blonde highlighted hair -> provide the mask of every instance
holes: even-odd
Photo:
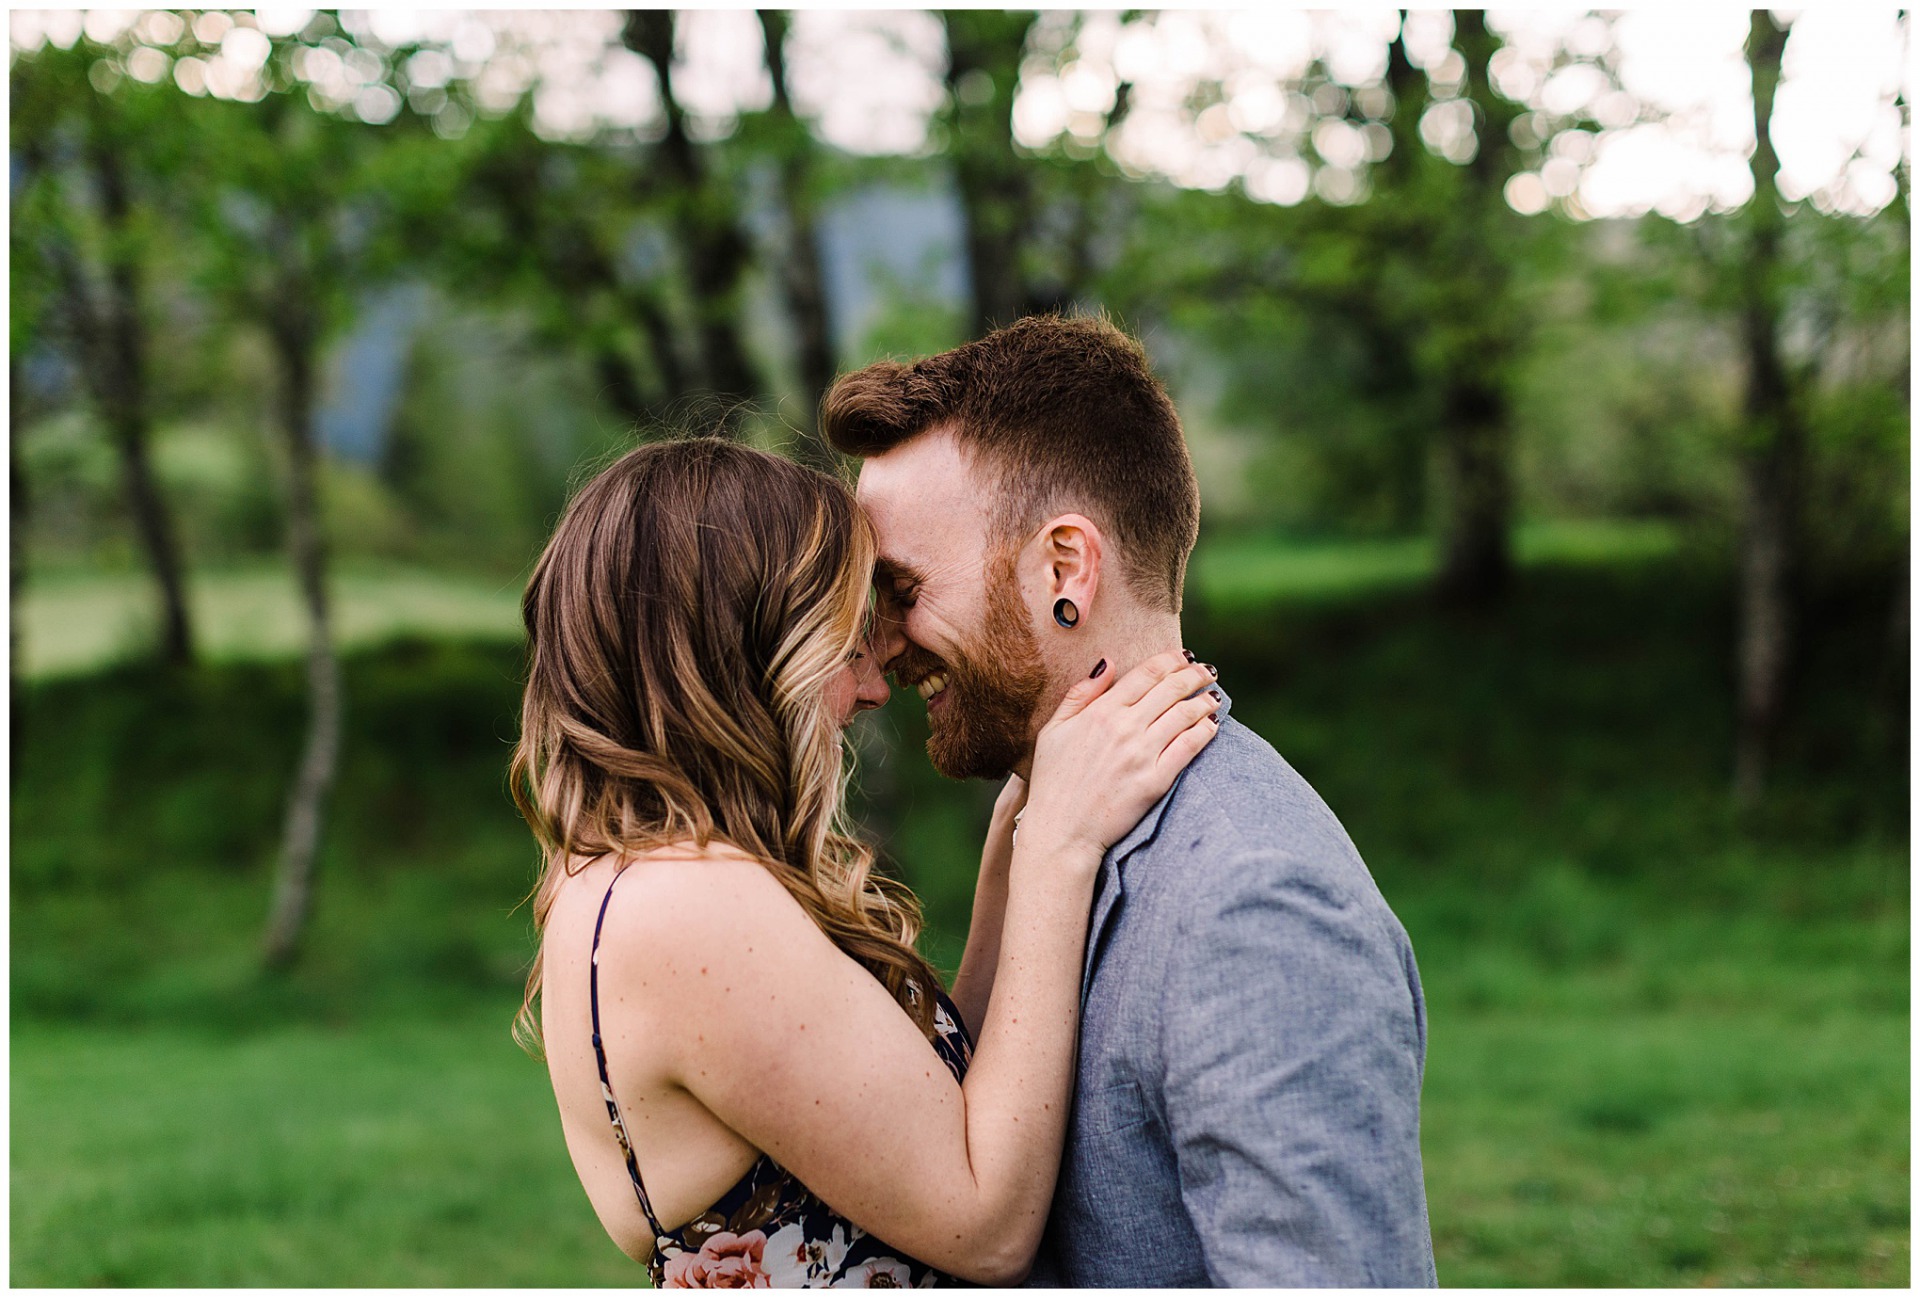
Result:
[[[520,737],[510,765],[514,798],[543,852],[532,912],[541,943],[555,897],[567,877],[600,856],[627,858],[668,844],[725,842],[760,860],[837,946],[871,972],[931,1037],[935,974],[913,946],[922,925],[918,903],[904,885],[874,872],[873,850],[854,836],[843,819],[848,760],[839,718],[829,713],[828,686],[860,644],[868,618],[875,545],[869,526],[845,484],[826,474],[730,441],[701,438],[652,443],[632,450],[576,493],[535,568],[522,601],[530,655]],[[541,953],[537,951],[513,1035],[537,1055]]]

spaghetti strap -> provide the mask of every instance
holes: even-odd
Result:
[[[602,1093],[617,1141],[624,1157],[626,1167],[641,1208],[658,1242],[669,1238],[656,1217],[640,1175],[628,1132],[622,1119],[611,1085],[601,1032],[598,1002],[598,959],[602,926],[614,886],[625,867],[616,872],[603,899],[596,922],[590,960],[590,1003],[592,1022],[592,1043],[597,1061]]]

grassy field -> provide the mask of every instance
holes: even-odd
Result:
[[[151,579],[143,573],[94,573],[57,574],[30,584],[19,612],[23,675],[39,679],[88,673],[139,656],[157,640],[158,612]],[[337,636],[344,649],[373,647],[408,635],[428,634],[479,639],[516,639],[520,636],[519,583],[453,578],[440,574],[378,566],[343,565],[333,573]],[[226,662],[295,655],[305,647],[306,628],[293,577],[283,564],[189,575],[189,608],[205,659]]]
[[[1271,738],[1340,813],[1414,940],[1428,994],[1432,1038],[1423,1114],[1427,1180],[1441,1281],[1451,1285],[1906,1285],[1910,1274],[1907,768],[1879,605],[1847,595],[1817,606],[1774,800],[1748,821],[1727,808],[1725,582],[1652,553],[1616,562],[1542,559],[1497,625],[1446,618],[1404,583],[1345,589],[1339,600],[1201,589],[1187,639],[1220,666],[1238,715]],[[515,727],[517,653],[510,644],[397,642],[348,662],[348,736],[307,961],[287,978],[263,981],[252,966],[284,780],[293,763],[302,715],[296,662],[232,663],[176,677],[135,666],[28,686],[17,699],[13,803],[11,1280],[17,1284],[486,1285],[635,1283],[641,1273],[606,1241],[569,1171],[542,1071],[506,1038],[527,946],[531,845],[504,798],[503,762]],[[872,764],[870,814],[929,908],[931,952],[950,965],[965,931],[968,853],[986,807],[982,790],[939,782],[917,754],[924,718],[899,698],[874,720],[893,758]]]

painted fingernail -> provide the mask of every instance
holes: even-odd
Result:
[[[1220,723],[1219,717],[1215,714],[1209,713],[1206,718],[1216,727],[1218,727]]]
[[[1089,679],[1097,678],[1103,674],[1107,668],[1107,661],[1103,658],[1096,664],[1095,668],[1091,671]]]
[[[1217,689],[1208,690],[1209,695],[1218,702],[1224,703],[1224,695]]]
[[[1183,654],[1186,660],[1191,663],[1196,661],[1196,656],[1192,651],[1183,649]]]
[[[1219,675],[1219,671],[1217,667],[1211,664],[1200,664],[1210,672],[1213,677],[1217,679]]]

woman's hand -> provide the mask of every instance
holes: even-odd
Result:
[[[1037,738],[1031,786],[1022,823],[1025,833],[1044,832],[1052,846],[1091,848],[1095,858],[1126,834],[1171,787],[1178,775],[1218,731],[1215,715],[1220,703],[1211,669],[1190,661],[1181,651],[1169,651],[1147,660],[1116,681],[1106,672],[1074,685]]]

